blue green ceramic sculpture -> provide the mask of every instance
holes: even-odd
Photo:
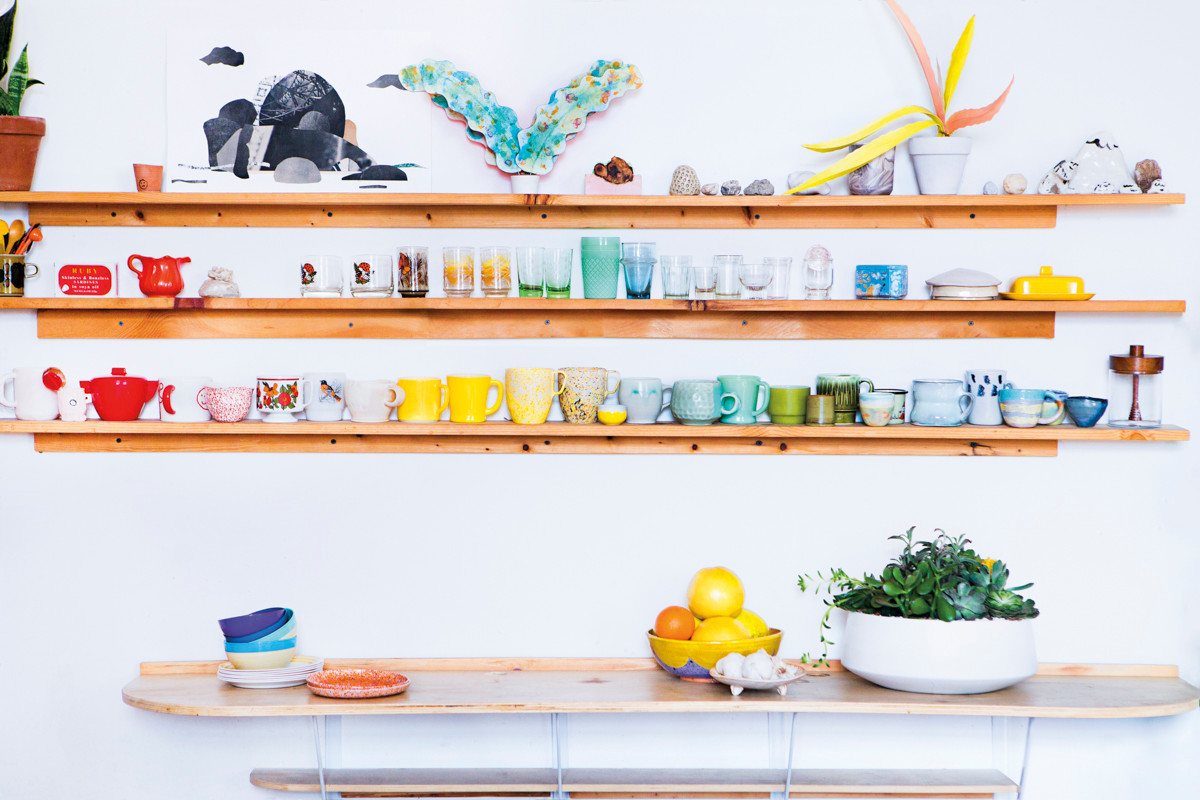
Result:
[[[468,137],[485,148],[487,162],[508,174],[522,173],[540,175],[548,173],[570,139],[582,132],[590,114],[605,110],[612,100],[643,85],[636,66],[616,61],[599,60],[585,73],[577,77],[567,86],[554,92],[547,103],[536,111],[532,124],[521,129],[514,109],[499,104],[492,93],[485,90],[473,74],[457,69],[448,61],[427,60],[404,68],[399,74],[382,76],[369,85],[378,88],[392,86],[409,91],[424,91],[452,119],[466,123]]]

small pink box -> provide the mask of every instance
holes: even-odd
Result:
[[[591,173],[585,177],[584,195],[642,195],[642,176],[636,176],[629,183],[621,184],[613,184]]]

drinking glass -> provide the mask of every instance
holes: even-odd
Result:
[[[766,288],[771,284],[773,277],[773,269],[765,264],[740,264],[738,274],[739,283],[745,290],[747,299],[765,299]]]
[[[342,258],[338,256],[309,255],[303,256],[300,274],[301,293],[305,296],[324,297],[340,297],[342,293],[343,279],[343,265]]]
[[[420,246],[403,246],[399,248],[397,259],[397,290],[402,297],[425,297],[429,290],[428,281],[428,247]]]
[[[655,264],[655,260],[623,260],[622,264],[624,269],[626,289],[626,295],[628,299],[649,299]]]
[[[739,255],[718,255],[713,257],[713,266],[716,271],[716,281],[715,294],[718,299],[738,299],[741,294],[741,288],[739,280],[739,270],[742,263],[743,257]]]
[[[790,292],[790,281],[792,257],[765,257],[762,264],[772,270],[772,280],[766,296],[771,299],[788,299]]]
[[[511,291],[511,272],[512,252],[511,248],[502,246],[485,246],[480,248],[479,254],[480,262],[480,287],[486,297],[500,297],[507,296]]]
[[[620,240],[616,237],[581,237],[581,261],[584,295],[587,299],[615,299],[621,270],[620,257]]]
[[[821,246],[815,246],[809,249],[805,257],[805,283],[807,300],[828,300],[833,282],[833,260],[828,250]]]
[[[543,270],[545,286],[545,297],[550,298],[569,298],[571,293],[571,282],[573,267],[573,250],[569,248],[545,248],[543,259]]]
[[[390,297],[393,290],[392,259],[390,255],[380,255],[365,254],[352,256],[353,275],[350,288],[353,297]]]
[[[475,248],[456,246],[443,248],[443,279],[444,289],[447,297],[470,297],[474,290],[474,268]]]
[[[715,292],[717,284],[717,269],[713,266],[696,265],[691,269],[692,281],[695,292],[695,298],[706,300],[715,298]]]
[[[519,297],[542,297],[544,290],[544,247],[516,247],[515,251],[519,284],[518,291]]]
[[[665,299],[688,299],[690,287],[691,256],[664,256],[660,258],[663,289],[663,295]]]

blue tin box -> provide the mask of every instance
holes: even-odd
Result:
[[[855,296],[859,299],[903,299],[908,293],[908,267],[904,265],[857,265],[855,271]]]

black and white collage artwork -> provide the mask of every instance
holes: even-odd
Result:
[[[431,191],[431,106],[426,95],[381,91],[367,85],[405,60],[394,39],[379,35],[374,45],[359,34],[344,39],[323,34],[289,32],[275,35],[229,29],[217,32],[180,32],[171,37],[168,49],[167,162],[163,191],[222,192],[280,192],[423,193]],[[421,54],[411,53],[409,61],[420,60]]]

